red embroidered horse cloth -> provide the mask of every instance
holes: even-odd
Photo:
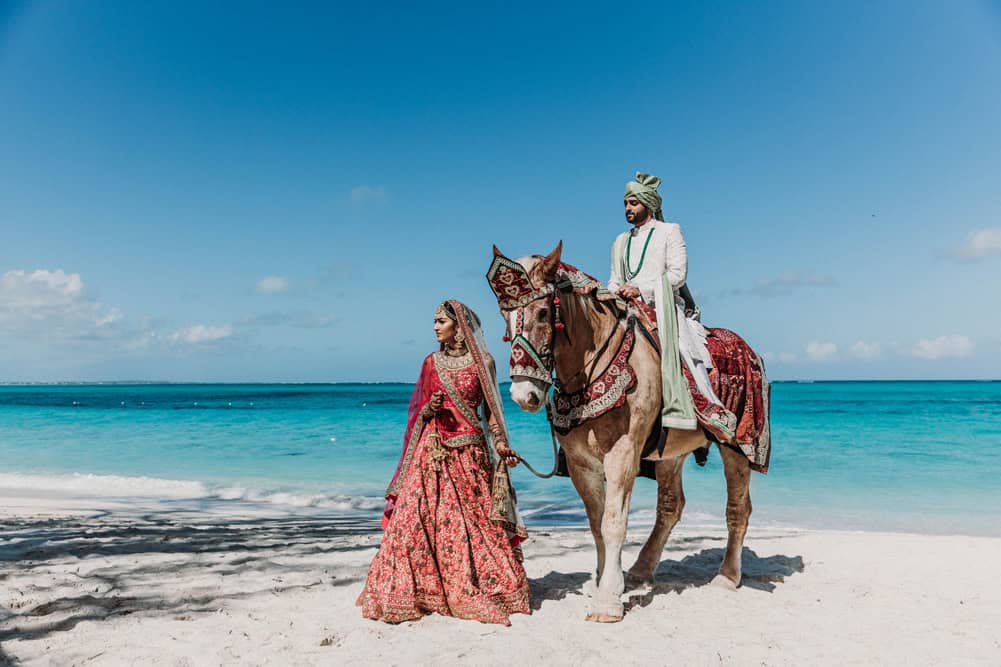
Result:
[[[727,329],[707,327],[707,347],[714,364],[709,374],[713,389],[725,409],[737,418],[731,435],[728,428],[720,428],[720,422],[732,420],[722,410],[699,392],[691,371],[682,363],[682,368],[687,381],[699,424],[718,442],[738,447],[749,460],[752,469],[767,474],[771,445],[770,422],[770,389],[762,359],[739,335]],[[635,299],[632,304],[640,316],[638,320],[652,335],[652,340],[656,340],[656,314],[653,307]]]
[[[706,342],[714,367],[708,372],[713,389],[725,408],[738,418],[735,433],[730,439],[714,425],[709,417],[715,406],[698,391],[690,370],[683,363],[683,371],[688,382],[692,398],[700,424],[720,442],[738,447],[748,458],[752,469],[767,474],[771,447],[770,424],[770,388],[761,359],[740,336],[731,331],[721,328],[707,328],[708,334]]]

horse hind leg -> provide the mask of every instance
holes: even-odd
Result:
[[[664,459],[656,463],[656,475],[658,487],[655,524],[635,563],[629,571],[627,576],[630,583],[636,584],[652,581],[655,569],[658,565],[664,547],[673,529],[680,519],[685,503],[682,480],[683,476],[683,465],[688,455],[684,454],[679,456]]]
[[[750,479],[750,466],[746,457],[740,452],[721,444],[719,448],[723,461],[727,487],[726,517],[728,532],[728,538],[726,550],[719,572],[712,584],[734,590],[741,584],[742,569],[741,556],[749,519],[752,509],[749,491]]]

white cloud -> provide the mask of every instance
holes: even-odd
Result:
[[[808,358],[813,361],[828,361],[832,359],[836,356],[838,349],[836,344],[832,342],[812,341],[806,346],[805,352]]]
[[[67,273],[62,270],[37,269],[33,271],[11,270],[0,276],[0,334],[10,334],[27,339],[39,338],[54,339],[87,339],[107,336],[124,317],[119,309],[103,305],[87,297],[81,276],[77,273]]]
[[[264,294],[274,294],[287,291],[289,287],[289,282],[287,278],[283,276],[271,275],[260,280],[257,285],[257,292]]]
[[[209,325],[197,324],[179,330],[175,332],[170,336],[170,340],[174,342],[192,344],[198,344],[218,341],[232,336],[233,332],[232,328],[229,324],[215,326]]]
[[[360,185],[352,188],[350,195],[351,203],[358,204],[373,202],[384,202],[387,198],[387,194],[384,186],[378,186]]]
[[[339,322],[339,318],[332,314],[319,314],[309,310],[301,310],[297,311],[285,312],[280,311],[252,315],[242,318],[239,322],[240,326],[249,327],[278,326],[286,325],[298,328],[311,329],[329,328]]]
[[[772,352],[765,352],[761,354],[765,360],[770,362],[793,363],[798,361],[798,354],[791,352],[780,352],[776,353]]]
[[[973,261],[984,259],[990,257],[1001,257],[1001,228],[985,228],[973,232],[969,234],[964,244],[953,251],[953,256],[959,259]]]
[[[810,287],[832,287],[838,285],[833,276],[820,274],[796,272],[788,272],[777,277],[760,280],[750,287],[733,289],[728,294],[733,295],[748,294],[761,297],[769,297],[787,295],[798,289]]]
[[[882,349],[880,344],[878,343],[859,340],[850,347],[848,351],[849,355],[855,359],[872,360],[880,358],[882,354]]]
[[[931,360],[968,357],[972,355],[974,347],[973,343],[968,337],[961,335],[946,335],[931,339],[921,339],[914,346],[911,351],[915,357]]]

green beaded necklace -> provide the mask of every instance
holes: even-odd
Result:
[[[634,272],[630,266],[632,232],[630,233],[627,241],[627,245],[625,257],[627,280],[632,280],[641,271],[649,243],[655,229],[651,228],[648,234],[641,253],[641,257],[638,266]]]

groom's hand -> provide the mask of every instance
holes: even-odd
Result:
[[[639,289],[632,285],[626,284],[618,288],[617,294],[622,297],[627,299],[638,298],[641,294]]]

